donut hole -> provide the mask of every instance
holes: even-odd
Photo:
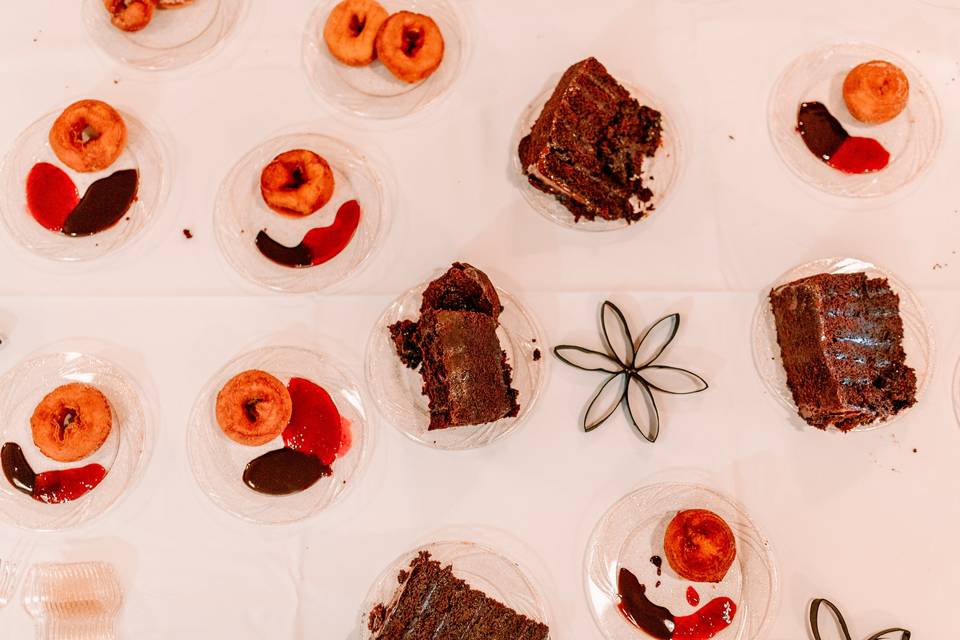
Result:
[[[362,34],[366,26],[367,19],[365,15],[361,16],[357,14],[353,14],[350,18],[348,28],[352,37],[357,38]]]
[[[243,403],[243,409],[246,416],[250,423],[256,423],[259,419],[259,412],[256,406],[265,401],[263,398],[252,398]]]
[[[65,440],[67,428],[75,422],[76,422],[78,415],[78,410],[74,407],[62,407],[56,420],[57,430],[57,438],[61,443]]]
[[[402,40],[401,45],[402,52],[408,57],[414,58],[423,47],[425,39],[425,33],[423,28],[418,26],[406,26],[405,24],[401,36]]]
[[[286,190],[293,191],[297,190],[304,185],[307,181],[304,170],[303,165],[297,165],[289,171],[289,178],[281,187],[281,189]]]

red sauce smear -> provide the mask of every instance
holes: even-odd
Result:
[[[64,171],[52,164],[41,162],[33,166],[28,175],[26,190],[28,209],[37,222],[44,227],[53,231],[60,231],[69,215],[79,203],[79,192],[72,180]]]
[[[331,465],[341,452],[344,439],[344,423],[334,402],[326,390],[307,379],[294,377],[290,379],[288,385],[293,407],[292,415],[289,423],[282,433],[284,442],[287,447],[319,458],[324,465]]]
[[[358,201],[350,200],[342,205],[338,211],[334,221],[330,226],[311,229],[300,243],[293,247],[288,247],[271,238],[265,230],[261,230],[256,236],[256,246],[263,255],[275,263],[290,267],[299,268],[319,265],[331,260],[342,252],[348,245],[355,234],[360,222],[361,212]]]
[[[845,173],[856,174],[868,173],[878,171],[884,168],[889,164],[890,156],[889,152],[875,139],[862,137],[848,137],[839,147],[833,155],[827,162],[828,165]]]
[[[13,487],[38,501],[51,504],[68,502],[79,498],[95,488],[103,479],[107,473],[105,468],[98,464],[90,464],[82,467],[44,472],[36,474],[26,459],[21,447],[15,443],[9,442],[4,444],[0,453],[4,475]]]
[[[675,617],[675,627],[672,638],[676,639],[699,640],[708,640],[732,624],[737,609],[736,605],[730,598],[722,597],[712,600],[694,613],[688,616]]]
[[[724,597],[714,599],[699,610],[688,616],[675,616],[666,608],[652,602],[646,595],[646,588],[628,569],[620,568],[618,578],[619,611],[631,622],[649,635],[660,640],[682,639],[687,640],[708,640],[732,624],[736,611],[736,605],[731,599]]]
[[[690,605],[695,607],[699,605],[700,597],[696,590],[692,586],[688,586],[686,593],[686,597],[687,601]]]

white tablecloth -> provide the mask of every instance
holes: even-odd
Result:
[[[523,563],[543,589],[557,640],[599,638],[583,593],[583,552],[593,525],[608,506],[633,488],[663,479],[705,482],[741,500],[774,547],[781,572],[781,608],[769,638],[805,638],[809,599],[825,595],[840,603],[858,638],[894,624],[911,628],[917,638],[947,638],[960,630],[952,612],[960,592],[960,546],[952,542],[960,520],[959,431],[953,409],[952,379],[960,345],[957,319],[960,278],[960,200],[955,185],[960,152],[953,115],[960,109],[960,11],[908,0],[784,3],[758,1],[488,0],[470,2],[473,56],[451,95],[436,108],[407,120],[378,124],[334,114],[311,96],[299,64],[302,26],[313,7],[311,0],[255,1],[248,19],[214,57],[176,72],[136,72],[102,56],[84,34],[77,3],[49,0],[0,6],[1,149],[38,116],[79,97],[99,97],[129,109],[160,131],[172,158],[172,190],[159,220],[131,250],[86,266],[50,264],[0,236],[0,329],[8,338],[0,353],[2,370],[51,342],[78,337],[108,343],[102,352],[137,374],[159,411],[157,435],[143,478],[113,511],[88,526],[58,534],[35,535],[34,559],[108,559],[120,569],[127,596],[120,626],[123,638],[355,638],[362,599],[374,578],[395,556],[441,532],[490,538]],[[664,400],[662,438],[652,446],[635,437],[620,415],[589,436],[579,431],[578,416],[598,380],[550,359],[546,387],[532,418],[510,437],[477,451],[452,453],[420,447],[380,420],[370,461],[343,500],[314,519],[288,527],[251,526],[216,509],[192,480],[184,446],[187,417],[197,391],[222,364],[254,344],[285,342],[338,350],[361,377],[364,344],[378,314],[395,296],[456,259],[472,262],[521,299],[541,321],[550,342],[596,343],[596,308],[606,296],[619,302],[636,327],[676,310],[684,317],[670,360],[701,372],[712,384],[705,394]],[[935,376],[920,403],[892,427],[841,437],[805,428],[765,392],[751,361],[751,319],[765,287],[785,269],[834,254],[876,261],[906,281],[927,307],[937,342]],[[298,124],[369,148],[389,164],[393,189],[392,229],[367,270],[332,294],[276,296],[246,283],[223,261],[213,237],[212,206],[218,183],[241,154],[272,134]],[[512,138],[517,116],[566,66],[591,54],[662,98],[683,132],[685,167],[670,205],[629,230],[602,235],[566,230],[538,216],[522,199],[512,172]],[[934,166],[919,182],[889,199],[859,202],[825,198],[797,181],[776,156],[766,132],[766,100],[775,77],[793,57],[824,43],[855,40],[873,42],[907,56],[934,85],[943,111],[946,132]],[[18,602],[0,611],[0,638],[29,638],[33,625]],[[0,526],[0,556],[21,532]]]

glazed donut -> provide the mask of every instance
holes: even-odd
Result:
[[[146,27],[152,19],[158,0],[104,0],[104,4],[111,17],[112,24],[123,31],[132,32],[138,31]]]
[[[723,580],[736,556],[736,544],[734,535],[729,526],[719,515],[704,509],[681,510],[669,523],[664,538],[664,546],[665,554],[670,565],[682,578],[696,582],[707,582],[716,583]]]
[[[323,36],[331,54],[342,63],[353,66],[363,66],[371,63],[376,57],[375,40],[382,25],[387,19],[388,13],[376,0],[345,0],[335,6],[328,17],[323,30]]]
[[[429,16],[405,11],[401,11],[390,16],[381,27],[376,39],[376,52],[378,57],[391,73],[404,82],[413,83],[426,79],[440,66],[444,55],[444,39],[438,26]]]
[[[335,185],[333,173],[327,161],[312,151],[300,149],[285,152],[275,157],[262,171],[260,181],[261,195],[268,206],[275,211],[282,214],[299,217],[310,215],[325,205],[332,197]]]
[[[68,106],[55,121],[49,133],[49,142],[53,151],[62,162],[74,170],[82,172],[92,172],[104,169],[111,165],[124,150],[127,138],[127,128],[120,114],[110,105],[98,100],[82,100]]]
[[[112,430],[112,413],[110,405],[105,396],[95,387],[81,383],[69,383],[55,389],[46,395],[36,407],[30,421],[33,441],[45,456],[60,462],[71,462],[83,459],[100,448]]]
[[[240,444],[250,446],[258,446],[266,443],[280,435],[289,422],[292,414],[292,402],[289,392],[282,382],[270,374],[260,370],[247,370],[236,375],[227,382],[217,395],[215,409],[217,422],[227,437]]]
[[[889,62],[878,60],[873,60],[854,67],[845,78],[843,85],[843,97],[848,110],[853,117],[860,121],[871,124],[878,124],[891,120],[901,113],[906,106],[909,95],[909,81],[905,73],[897,66]]]

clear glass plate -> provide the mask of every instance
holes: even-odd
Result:
[[[218,244],[230,264],[244,277],[264,287],[285,292],[308,292],[319,291],[341,283],[359,272],[385,237],[389,222],[384,182],[372,161],[360,151],[337,139],[320,134],[296,133],[270,139],[247,153],[232,169],[223,182],[217,196],[214,221]],[[261,171],[279,154],[292,149],[309,149],[327,160],[334,174],[335,188],[332,199],[322,208],[313,214],[299,218],[280,215],[266,205],[260,191]],[[359,227],[347,247],[336,257],[325,263],[311,267],[293,268],[277,264],[260,253],[254,241],[261,228],[267,230],[272,238],[287,246],[297,245],[309,229],[331,225],[341,204],[354,199],[360,203],[361,213]]]
[[[632,640],[645,635],[620,613],[617,580],[620,567],[629,568],[648,588],[647,593],[652,601],[678,615],[687,615],[696,610],[685,599],[686,588],[692,585],[700,595],[700,607],[716,597],[727,596],[738,605],[733,624],[713,637],[717,640],[752,640],[764,637],[775,617],[779,601],[779,574],[769,542],[760,533],[742,508],[723,494],[702,486],[678,483],[653,485],[639,489],[621,499],[606,512],[596,527],[588,544],[585,562],[585,588],[593,617],[607,640]],[[737,548],[736,560],[722,583],[714,585],[683,580],[671,570],[663,550],[663,536],[668,523],[678,511],[693,508],[708,509],[723,518],[734,532]],[[662,575],[658,576],[650,558],[655,555],[663,558]],[[662,582],[660,587],[653,587],[657,579]]]
[[[913,181],[931,165],[940,143],[942,132],[940,108],[934,90],[923,76],[909,61],[894,53],[869,44],[850,43],[833,45],[805,54],[791,64],[774,85],[768,108],[769,131],[774,146],[789,169],[803,181],[818,189],[834,195],[860,198],[884,196],[897,190]],[[881,171],[858,175],[846,174],[829,166],[810,152],[797,130],[797,115],[800,104],[806,101],[823,102],[851,135],[876,138],[890,153],[890,164]],[[900,67],[908,77],[911,91],[906,109],[891,122],[869,126],[856,120],[848,113],[842,95],[843,80],[855,65],[875,59],[886,60]]]
[[[470,45],[470,33],[466,15],[459,5],[451,0],[379,0],[390,14],[403,10],[420,13],[432,17],[443,34],[445,51],[441,64],[433,74],[420,83],[410,84],[395,78],[385,66],[377,61],[363,67],[354,67],[342,64],[331,55],[323,38],[323,30],[329,14],[339,0],[321,1],[306,24],[302,46],[302,62],[308,83],[318,97],[337,108],[361,116],[373,118],[398,118],[412,114],[437,101],[448,92],[461,74],[469,55]]]
[[[373,635],[368,626],[370,611],[378,604],[389,606],[398,593],[398,574],[407,568],[422,550],[429,552],[432,558],[445,566],[452,565],[454,576],[465,581],[473,588],[498,601],[530,619],[549,625],[546,608],[539,592],[519,564],[490,547],[467,541],[438,541],[410,551],[393,561],[376,580],[369,591],[360,612],[359,636],[361,640],[370,640]]]
[[[180,8],[157,10],[148,26],[138,32],[126,32],[114,26],[102,0],[82,0],[82,16],[89,36],[108,56],[137,68],[148,70],[168,69],[188,65],[208,55],[235,29],[247,11],[250,0],[196,0]]]
[[[167,192],[167,163],[162,146],[146,126],[129,112],[118,109],[126,123],[128,136],[126,148],[112,165],[99,172],[83,173],[75,171],[60,162],[49,145],[49,131],[62,110],[49,113],[30,125],[16,140],[0,168],[0,184],[4,188],[0,199],[0,216],[15,241],[37,255],[56,260],[73,261],[94,259],[111,253],[125,246],[142,233],[158,214]],[[40,161],[53,164],[67,173],[76,186],[81,197],[90,184],[119,170],[134,168],[139,172],[138,197],[124,217],[114,226],[92,236],[72,237],[45,228],[37,222],[26,207],[26,181],[31,168]]]
[[[586,231],[609,231],[623,229],[643,222],[643,220],[632,223],[622,220],[609,221],[601,219],[575,221],[574,215],[553,196],[532,186],[524,174],[518,151],[520,142],[531,130],[546,103],[555,90],[556,81],[529,105],[522,114],[512,140],[511,153],[516,179],[525,200],[539,213],[548,219],[565,227]],[[643,184],[655,193],[647,206],[653,206],[648,215],[657,215],[666,205],[680,176],[682,165],[682,145],[679,130],[671,114],[658,99],[645,90],[621,81],[621,83],[641,104],[660,111],[662,115],[662,144],[653,157],[644,159],[642,172]]]
[[[334,503],[350,485],[365,459],[365,449],[367,445],[367,417],[361,392],[343,367],[327,355],[296,347],[279,346],[262,348],[242,355],[228,364],[213,376],[204,387],[194,404],[187,431],[187,449],[193,473],[201,488],[213,502],[226,511],[249,521],[267,524],[289,523],[310,517]],[[352,443],[346,454],[337,458],[332,466],[332,475],[321,479],[311,487],[298,493],[284,496],[265,495],[252,490],[241,479],[248,462],[267,452],[284,446],[280,436],[265,445],[253,447],[237,444],[225,435],[216,422],[215,408],[216,396],[227,381],[235,375],[248,369],[259,369],[272,374],[286,384],[292,376],[305,378],[324,388],[330,395],[340,413],[350,424]]]
[[[428,283],[424,283],[408,291],[390,305],[377,322],[368,343],[366,353],[366,376],[368,388],[378,390],[374,397],[377,405],[389,422],[413,440],[438,449],[470,449],[488,445],[516,430],[530,414],[542,389],[547,352],[538,326],[532,316],[509,294],[497,288],[503,309],[497,333],[502,349],[507,353],[507,362],[512,368],[512,387],[519,392],[520,410],[518,416],[480,425],[461,426],[429,431],[428,399],[422,392],[422,378],[419,372],[405,366],[397,356],[388,327],[402,319],[418,319],[422,295]],[[540,351],[540,359],[534,360],[535,350]]]
[[[41,503],[13,488],[5,478],[0,477],[0,517],[11,524],[30,529],[55,530],[75,526],[88,521],[106,511],[133,483],[143,463],[149,425],[145,415],[143,393],[133,378],[114,364],[93,356],[74,352],[62,352],[42,355],[23,361],[0,379],[0,414],[6,418],[0,425],[0,442],[15,442],[21,446],[27,459],[36,472],[76,467],[97,463],[107,469],[107,474],[99,485],[79,499],[59,504]],[[71,382],[83,382],[94,386],[106,396],[112,408],[113,427],[105,443],[94,453],[80,461],[68,463],[55,462],[43,455],[33,442],[30,421],[33,411],[42,398],[55,388]]]
[[[768,295],[773,288],[805,277],[823,273],[835,274],[863,272],[872,278],[881,277],[888,279],[891,289],[900,297],[900,314],[904,327],[903,345],[906,355],[906,364],[915,370],[917,379],[916,397],[919,402],[932,375],[934,364],[934,343],[931,326],[918,299],[904,284],[891,274],[868,262],[853,258],[828,258],[814,261],[790,270],[764,290],[754,319],[752,335],[753,358],[758,372],[768,392],[795,416],[797,409],[787,383],[777,338],[775,322]],[[865,431],[889,425],[910,409],[905,409],[888,420],[857,427],[851,431]],[[827,431],[841,432],[831,426]]]

